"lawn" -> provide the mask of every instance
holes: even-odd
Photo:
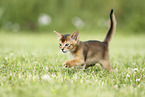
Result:
[[[114,69],[113,73],[109,73],[101,68],[100,66],[96,66],[89,68],[86,70],[78,69],[74,67],[69,69],[63,67],[62,65],[65,61],[70,59],[69,54],[64,54],[59,50],[57,37],[54,33],[48,34],[24,34],[13,33],[15,34],[9,33],[5,34],[2,30],[0,36],[0,97],[145,97],[145,35],[140,35],[118,34],[122,32],[117,32],[111,41],[110,46],[110,57],[111,63]],[[105,34],[92,33],[88,34],[80,33],[80,40],[96,39],[103,40]]]

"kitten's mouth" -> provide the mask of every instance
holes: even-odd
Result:
[[[67,53],[67,51],[62,51],[63,53]]]

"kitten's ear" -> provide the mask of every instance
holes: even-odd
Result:
[[[75,40],[75,41],[79,40],[79,31],[75,31],[71,36],[71,38]]]
[[[62,36],[63,35],[59,33],[55,31],[54,31],[56,34],[59,40]]]

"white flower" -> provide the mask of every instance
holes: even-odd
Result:
[[[54,77],[58,77],[54,74],[52,74],[51,77],[56,78]],[[48,71],[48,67],[46,67],[47,69]]]
[[[51,17],[49,15],[45,14],[41,14],[38,20],[40,25],[47,25],[51,23]]]
[[[140,77],[139,79],[136,79],[136,81],[140,81]]]
[[[116,88],[118,88],[118,85],[113,86]]]
[[[47,74],[48,75],[43,75],[42,78],[44,80],[50,80],[51,79],[49,75]]]
[[[128,75],[127,73],[126,77],[130,77],[129,73]]]
[[[1,68],[5,65],[1,64],[0,67]]]
[[[24,59],[25,57],[25,55],[21,55],[23,56]]]
[[[83,80],[81,78],[80,83],[83,83]]]
[[[134,68],[134,71],[138,71],[138,68]]]
[[[8,60],[8,57],[5,57],[5,60]]]
[[[18,75],[19,79],[21,78],[21,74]]]
[[[72,19],[72,23],[76,28],[80,29],[83,28],[85,24],[83,20],[79,17],[75,17]]]
[[[115,71],[118,72],[118,69],[116,67]]]

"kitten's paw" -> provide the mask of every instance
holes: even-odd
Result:
[[[67,68],[68,68],[72,67],[70,62],[68,61],[67,61],[62,65]]]

